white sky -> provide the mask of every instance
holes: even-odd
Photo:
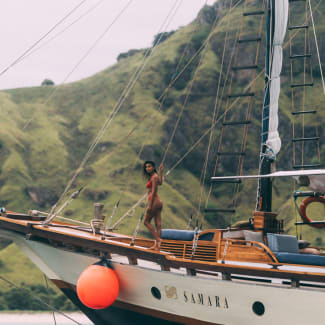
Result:
[[[41,48],[22,60],[0,76],[0,89],[37,86],[46,78],[53,80],[56,84],[61,84],[73,68],[110,24],[122,9],[131,0],[87,0],[70,16],[36,47],[44,44]],[[141,48],[151,46],[154,36],[160,31],[160,27],[171,9],[177,0],[133,0],[130,5],[114,24],[104,37],[66,81],[66,83],[85,78],[114,64],[119,53],[127,51],[132,48]],[[82,1],[79,0],[0,0],[0,38],[1,42],[0,67],[0,73],[11,64],[31,46],[50,30],[57,23]],[[164,31],[172,30],[191,22],[205,3],[212,4],[216,0],[178,0],[179,8],[170,24]],[[64,32],[46,44],[48,40],[94,7],[95,8]]]

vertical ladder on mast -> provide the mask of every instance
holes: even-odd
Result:
[[[307,169],[320,168],[320,139],[317,127],[313,128],[306,128],[306,123],[310,124],[317,119],[317,110],[311,94],[314,83],[313,79],[312,62],[312,49],[311,47],[309,17],[308,0],[289,0],[289,32],[290,56],[291,88],[291,101],[293,121],[292,137],[293,151],[293,169]],[[297,44],[304,45],[302,49],[298,50]]]
[[[234,54],[225,65],[230,67],[229,74],[229,80],[224,81],[224,85],[228,86],[228,93],[225,98],[224,113],[217,146],[216,159],[213,174],[213,176],[224,175],[224,170],[233,175],[241,175],[243,170],[244,161],[246,154],[246,144],[249,124],[251,124],[251,117],[255,99],[255,83],[257,75],[259,56],[262,38],[262,33],[264,25],[265,7],[264,0],[256,0],[254,1],[246,0],[244,6],[244,10],[238,35],[233,50]],[[226,213],[234,214],[236,210],[239,188],[241,181],[237,179],[235,180],[223,180],[219,182],[213,182],[221,187],[222,191],[230,191],[232,195],[233,199],[221,206],[214,208],[206,206],[204,210],[205,213],[213,213],[217,216]],[[241,106],[241,113],[236,107]]]

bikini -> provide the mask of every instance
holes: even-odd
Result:
[[[150,189],[152,188],[152,183],[150,179],[146,185],[147,188]],[[148,196],[148,200],[151,201],[152,195],[153,194],[149,194]],[[158,198],[158,196],[156,193],[154,197],[157,198]]]

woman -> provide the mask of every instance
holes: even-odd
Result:
[[[159,176],[155,168],[155,163],[152,161],[146,161],[143,166],[143,170],[144,176],[148,178],[148,182],[146,186],[148,191],[148,206],[145,215],[144,220],[144,224],[152,234],[155,240],[155,244],[149,249],[160,250],[161,240],[161,213],[163,205],[157,194],[158,190],[158,185],[162,185],[163,179],[162,181],[163,165],[161,164],[159,168]],[[155,229],[151,222],[153,218],[155,223]]]

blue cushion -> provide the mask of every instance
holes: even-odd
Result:
[[[308,254],[299,254],[292,253],[280,252],[275,254],[276,257],[280,263],[299,264],[310,265],[325,266],[325,256],[316,255]]]
[[[188,241],[192,241],[194,237],[194,231],[183,230],[171,229],[162,229],[161,236],[162,239],[179,240]]]
[[[286,235],[282,235],[270,233],[267,233],[267,237],[268,247],[275,253],[282,252],[299,254],[298,239],[294,236]]]

